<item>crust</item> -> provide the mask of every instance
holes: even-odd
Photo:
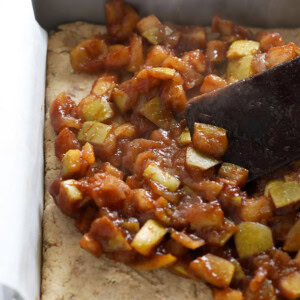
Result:
[[[104,27],[79,22],[58,27],[61,31],[50,34],[48,48],[45,133],[45,208],[43,222],[43,259],[42,282],[42,300],[71,299],[123,299],[141,299],[145,300],[164,299],[212,299],[211,291],[204,283],[185,279],[174,275],[165,270],[158,270],[146,272],[136,271],[123,264],[117,263],[103,257],[97,259],[79,247],[80,235],[74,225],[72,220],[61,213],[54,203],[47,190],[50,183],[59,173],[59,162],[54,153],[54,144],[55,134],[50,124],[48,111],[51,103],[61,91],[65,91],[74,101],[79,101],[89,93],[92,84],[96,77],[91,75],[74,73],[69,62],[69,50],[82,40],[103,31]]]
[[[89,93],[92,84],[96,77],[92,75],[74,73],[69,63],[69,50],[82,40],[104,31],[105,27],[78,22],[60,26],[60,31],[50,34],[48,48],[45,133],[45,155],[46,159],[45,170],[45,208],[43,222],[43,259],[42,282],[42,300],[71,299],[132,299],[154,300],[159,299],[190,299],[207,300],[212,299],[211,291],[202,281],[196,282],[176,276],[164,270],[142,272],[134,270],[123,264],[114,262],[104,257],[97,259],[79,247],[79,241],[81,237],[74,226],[73,221],[62,214],[53,201],[47,190],[50,182],[59,174],[59,162],[54,153],[54,144],[55,134],[49,122],[49,105],[62,90],[78,102]],[[300,29],[279,30],[287,42],[291,41],[300,44]]]

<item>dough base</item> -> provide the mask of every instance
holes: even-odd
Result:
[[[56,135],[50,124],[49,115],[49,106],[59,93],[63,91],[74,100],[78,102],[89,93],[96,76],[80,73],[74,73],[70,65],[69,52],[76,44],[85,39],[105,31],[105,27],[80,22],[70,24],[61,25],[58,32],[50,34],[48,45],[46,103],[45,138],[45,208],[43,222],[43,258],[42,281],[42,300],[74,299],[87,300],[97,299],[114,300],[121,299],[140,300],[189,299],[208,300],[212,299],[211,290],[202,281],[197,282],[174,275],[165,270],[143,271],[137,271],[121,263],[115,262],[104,257],[98,259],[80,248],[79,243],[81,235],[74,226],[74,221],[61,213],[48,192],[49,185],[60,173],[60,164],[54,153],[54,143]],[[292,41],[300,43],[300,29],[295,30],[278,30],[283,36],[286,42]]]

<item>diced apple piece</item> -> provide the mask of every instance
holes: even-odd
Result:
[[[228,140],[226,134],[226,130],[215,126],[201,123],[194,123],[194,132],[192,138],[193,144],[196,149],[211,156],[218,158],[224,155],[228,147]]]
[[[217,287],[224,288],[229,286],[233,277],[235,268],[232,263],[225,259],[211,254],[207,254],[192,261],[189,268],[193,271],[196,276],[200,278]]]
[[[266,59],[268,68],[272,67],[279,64],[289,60],[297,56],[296,50],[297,46],[293,43],[289,43],[289,44],[281,46],[275,47],[270,48],[267,53]]]
[[[243,296],[241,291],[229,288],[225,288],[227,289],[219,290],[215,289],[213,292],[213,294],[214,300],[243,300]]]
[[[282,278],[281,278],[279,283],[280,289],[283,295],[289,299],[298,299],[300,296],[300,272],[294,272],[289,275]]]
[[[143,173],[143,176],[156,182],[162,185],[168,189],[169,191],[174,192],[177,190],[180,185],[180,180],[175,177],[164,171],[154,163],[149,163],[147,167],[145,169]]]
[[[91,90],[91,94],[95,95],[98,97],[106,96],[106,100],[109,100],[111,96],[112,92],[116,85],[117,78],[115,76],[109,75],[101,75],[101,76],[97,78],[97,79],[94,83]]]
[[[149,120],[159,127],[165,130],[169,130],[176,122],[173,117],[172,113],[170,111],[163,108],[161,101],[159,97],[155,97],[149,101],[144,105],[140,111],[140,113],[144,116]]]
[[[254,71],[252,66],[253,56],[254,55],[248,55],[240,58],[229,61],[227,68],[227,80],[231,83],[240,80],[244,79],[253,75],[254,75]]]
[[[60,131],[60,132],[55,140],[55,154],[58,159],[61,160],[67,151],[71,149],[80,149],[80,144],[76,137],[76,135],[68,128],[64,128],[64,129]]]
[[[242,205],[242,197],[240,196],[232,196],[234,197],[230,197],[231,203],[236,207],[241,207]]]
[[[151,43],[155,45],[158,44],[163,41],[163,35],[162,31],[163,27],[161,22],[154,15],[150,15],[150,16],[144,18],[139,21],[137,25],[137,28],[141,35],[145,38]]]
[[[79,141],[84,142],[88,142],[97,145],[101,146],[101,145],[105,144],[105,140],[112,128],[112,126],[108,125],[95,121],[86,121],[88,122],[84,122],[82,127],[79,132],[78,137]]]
[[[173,79],[172,81],[168,81],[164,83],[163,84],[163,88],[161,94],[161,98],[166,107],[171,109],[173,113],[174,112],[182,112],[186,109],[187,99],[186,94],[182,84],[177,84]],[[177,73],[176,73],[174,77],[176,77],[176,74],[180,77],[182,77]]]
[[[165,59],[169,56],[170,52],[169,50],[159,45],[155,45],[157,46],[153,46],[147,55],[145,65],[148,66],[156,67],[160,67]]]
[[[285,183],[278,182],[276,185],[275,182],[269,190],[271,197],[276,208],[279,208],[294,204],[299,201],[300,201],[300,185],[298,182],[292,181],[290,182],[283,182]]]
[[[110,105],[107,100],[103,97],[96,97],[93,101],[86,105],[82,108],[82,112],[83,116],[86,121],[97,121],[101,122],[111,118],[113,117],[114,113]],[[90,97],[92,96],[87,96]]]
[[[242,258],[255,255],[267,250],[271,249],[274,245],[273,244],[272,232],[270,228],[266,226],[259,223],[251,222],[243,222],[238,225],[238,230],[235,234],[235,242],[236,248],[240,258]]]
[[[100,243],[102,247],[105,252],[125,251],[132,250],[124,235],[117,225],[114,224],[108,217],[104,216],[93,221],[89,233],[91,237]]]
[[[207,58],[211,61],[214,62],[221,62],[225,60],[226,60],[226,52],[228,47],[227,43],[224,42],[220,40],[212,40],[207,42],[206,53]]]
[[[154,68],[148,69],[144,69],[139,72],[136,76],[139,79],[145,79],[149,76],[159,79],[164,80],[172,79],[175,75],[176,72],[175,69],[164,67],[156,67]]]
[[[196,50],[191,51],[184,53],[184,54],[181,59],[182,59],[182,61],[190,65],[198,72],[202,74],[206,72],[206,70],[207,64],[205,55],[203,53],[200,49],[196,49]]]
[[[245,221],[260,222],[268,223],[266,222],[272,217],[273,213],[273,207],[272,203],[270,199],[263,196],[260,196],[262,197],[252,199],[248,199],[246,200],[242,203],[241,212],[242,219]]]
[[[263,52],[267,52],[270,48],[284,45],[284,41],[282,37],[278,32],[274,32],[262,31],[263,32],[259,32],[256,36],[256,38],[260,43],[260,47]]]
[[[273,180],[269,182],[268,183],[265,187],[264,194],[265,197],[269,197],[270,195],[270,189],[273,187],[283,183],[283,181],[281,180]]]
[[[186,164],[190,166],[199,168],[202,170],[206,170],[220,163],[221,162],[211,157],[209,157],[203,154],[191,147],[189,147],[187,148],[186,157]]]
[[[251,289],[251,285],[250,284],[244,292],[244,295],[246,300],[254,300],[263,299],[272,300],[276,300],[278,299],[273,285],[271,280],[265,279],[260,283],[260,285],[257,290],[256,288],[255,290]]]
[[[221,182],[217,182],[212,180],[203,180],[192,187],[198,192],[200,192],[201,198],[202,196],[205,201],[213,202],[212,201],[216,200],[223,188],[223,184]]]
[[[156,209],[155,208],[155,206],[150,194],[144,189],[135,189],[134,192],[133,202],[135,206],[138,211],[143,212]]]
[[[144,62],[143,48],[142,37],[137,35],[138,34],[133,34],[133,35],[130,42],[129,51],[130,56],[129,57],[129,62],[127,68],[128,71],[131,72],[136,72],[140,70]]]
[[[188,128],[185,128],[177,140],[178,144],[183,145],[187,145],[191,143],[192,142],[191,137],[191,136],[190,132]]]
[[[81,124],[80,120],[76,119],[75,108],[76,110],[76,104],[71,98],[66,96],[65,92],[61,92],[52,103],[50,107],[50,111],[49,112],[51,124],[54,130],[58,133],[65,128],[74,128],[79,130],[81,128]]]
[[[62,160],[62,176],[65,178],[69,178],[75,176],[80,172],[81,164],[81,151],[77,149],[73,150],[73,149],[67,151]]]
[[[214,231],[210,233],[206,239],[206,241],[208,244],[220,247],[223,247],[226,243],[234,234],[238,229],[238,227],[232,222],[228,219],[226,218],[224,218],[224,224],[221,229],[217,230],[219,231]]]
[[[286,251],[296,251],[300,250],[300,220],[298,220],[289,231],[287,235],[286,240],[284,244],[283,249]]]
[[[174,256],[170,254],[163,255],[157,254],[154,257],[149,260],[143,261],[145,262],[140,262],[133,265],[131,266],[134,268],[138,270],[152,270],[162,268],[166,268],[173,264],[177,261],[177,258]]]
[[[154,220],[149,219],[143,226],[136,235],[133,240],[131,244],[131,245],[136,251],[145,256],[147,256],[151,253],[152,249],[158,245],[161,241],[167,232],[167,229]]]
[[[95,162],[95,157],[94,150],[92,145],[88,143],[87,143],[83,146],[82,151],[82,159],[88,162],[89,165],[93,165]]]
[[[70,179],[71,180],[59,181],[59,186],[57,186],[59,194],[58,197],[55,197],[55,201],[58,206],[62,211],[65,214],[72,217],[78,213],[78,209],[84,204],[89,200],[85,198],[84,198],[81,192],[78,187],[78,183],[76,180]]]
[[[129,61],[129,48],[123,45],[116,44],[108,47],[108,53],[105,58],[105,66],[108,68],[122,67],[127,65]]]
[[[122,91],[122,90],[115,88],[112,95],[112,99],[113,101],[121,112],[123,113],[130,109],[129,104],[130,103],[130,99],[126,92]]]
[[[223,163],[220,168],[218,172],[218,175],[222,177],[236,182],[238,186],[242,187],[246,184],[248,177],[248,170],[237,165],[229,163]]]
[[[78,45],[71,50],[70,55],[71,64],[75,72],[83,71],[88,72],[93,72],[101,70],[104,66],[104,58],[107,53],[107,46],[105,41],[97,39],[89,39],[79,43]]]
[[[184,232],[179,232],[174,230],[171,234],[171,238],[175,240],[179,243],[183,245],[185,247],[193,250],[198,248],[204,245],[205,243],[206,242],[202,239],[194,235],[191,235]]]
[[[61,189],[63,189],[66,194],[67,198],[68,196],[68,201],[72,202],[73,203],[80,201],[83,199],[83,196],[79,189],[75,186],[76,181],[72,179],[68,180],[66,180],[61,182]]]
[[[232,281],[235,284],[237,284],[241,282],[242,281],[246,280],[247,278],[240,264],[237,259],[231,258],[231,263],[235,266],[235,270],[234,275]]]
[[[102,248],[100,244],[95,240],[87,233],[88,234],[84,234],[80,241],[80,247],[84,249],[97,257],[100,257],[102,253]]]
[[[131,35],[134,30],[139,19],[139,17],[135,10],[129,5],[125,3],[121,0],[110,0],[105,5],[105,14],[107,26],[107,30],[110,36],[111,36],[118,40],[122,41],[126,41]]]
[[[120,170],[112,165],[108,162],[106,162],[102,164],[100,169],[101,171],[109,174],[122,180],[123,180],[124,176],[124,173]]]
[[[206,44],[206,33],[204,28],[203,27],[195,26],[184,26],[181,31],[179,43],[177,47],[184,52],[187,51],[201,48],[205,48]]]
[[[250,40],[237,40],[232,43],[227,52],[227,57],[229,60],[242,57],[248,55],[254,55],[258,53],[259,52],[260,44],[259,42]]]
[[[196,231],[200,231],[204,229],[211,228],[217,230],[221,228],[224,222],[224,214],[219,203],[216,201],[208,203],[196,203],[187,208],[184,214],[187,220],[190,224],[191,229]]]
[[[186,195],[193,196],[197,196],[197,192],[193,190],[193,189],[186,185],[183,186],[183,191]]]
[[[227,81],[218,76],[213,74],[210,74],[205,77],[201,86],[200,91],[202,93],[208,93],[220,88],[221,88],[227,85]]]
[[[133,218],[130,218],[122,224],[122,227],[129,231],[131,233],[136,234],[140,229],[140,225],[137,219]]]
[[[114,129],[114,132],[117,138],[120,139],[124,139],[133,140],[136,136],[136,127],[130,123],[124,123]]]
[[[184,80],[183,84],[185,89],[190,89],[202,83],[203,79],[203,75],[198,72],[197,71],[193,66],[185,62],[181,59],[177,57],[171,55],[166,58],[162,64],[163,68],[164,67],[174,68],[177,72],[178,71],[181,76]]]

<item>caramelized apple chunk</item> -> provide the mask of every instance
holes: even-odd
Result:
[[[222,155],[223,156],[228,147],[228,140],[226,134],[226,130],[218,127],[206,124],[200,123],[194,123],[194,132],[192,138],[193,144],[195,148],[201,152],[205,153],[219,159]]]
[[[227,52],[227,57],[229,60],[238,58],[249,55],[254,55],[258,53],[259,51],[260,45],[258,42],[249,40],[237,40],[232,43]]]
[[[79,71],[90,72],[96,72],[103,69],[105,60],[104,59],[108,52],[107,46],[104,40],[94,39],[89,39],[79,43],[76,47],[71,50],[70,55],[71,64],[75,72],[81,72]]]
[[[167,229],[154,220],[148,220],[143,226],[138,233],[137,233],[132,242],[131,245],[134,249],[140,253],[145,256],[148,256],[151,252],[154,247],[158,245],[167,232]]]
[[[129,72],[136,72],[140,70],[144,62],[143,46],[142,39],[142,38],[136,34],[133,34],[133,35],[130,42],[129,51],[129,60],[128,64],[127,69]]]
[[[70,128],[79,129],[81,128],[81,124],[80,120],[76,119],[76,105],[74,101],[69,97],[66,96],[65,92],[62,92],[62,93],[58,95],[56,99],[52,102],[50,109],[50,118],[51,124],[54,130],[58,133],[63,129],[66,128]]]
[[[252,63],[254,58],[253,55],[247,55],[230,61],[229,61],[227,69],[227,79],[230,83],[250,77],[254,75],[254,71]]]
[[[227,85],[227,81],[213,74],[210,74],[205,77],[201,86],[200,91],[202,93],[208,93],[215,90],[223,87]]]
[[[269,68],[289,60],[297,56],[296,47],[297,46],[293,43],[289,43],[289,44],[281,46],[275,47],[270,48],[267,53],[266,62],[267,60],[267,65]]]
[[[195,167],[200,169],[202,170],[206,170],[211,168],[219,164],[220,162],[217,160],[213,158],[207,156],[198,151],[191,147],[189,147],[187,148],[186,157],[186,164],[189,166]]]
[[[135,28],[137,23],[138,23],[139,17],[134,9],[128,4],[124,4],[123,0],[113,0],[105,3],[105,13],[108,31],[110,35],[120,41],[123,41],[128,39]]]
[[[143,176],[156,182],[162,185],[172,192],[176,191],[180,185],[180,180],[159,168],[155,163],[149,163],[147,167],[145,169],[143,173]]]
[[[283,248],[286,251],[296,251],[300,250],[300,241],[299,237],[300,233],[300,220],[298,220],[289,231],[286,238]]]
[[[190,265],[190,268],[196,276],[217,287],[224,288],[229,286],[233,277],[235,267],[232,263],[225,259],[211,254],[207,254],[192,261]]]
[[[98,97],[94,95],[90,95],[86,97],[80,102],[80,103],[77,108],[77,111],[82,117],[85,121],[95,121],[102,122],[107,120],[113,117],[114,116],[114,112],[111,107],[109,103],[105,98],[106,97]]]
[[[92,238],[99,242],[102,247],[104,251],[108,252],[121,251],[127,251],[132,250],[124,235],[122,232],[108,217],[104,216],[93,221],[89,233]]]
[[[273,182],[272,186],[270,187],[269,188],[269,192],[274,204],[276,208],[280,208],[297,203],[300,199],[300,185],[299,183],[294,181],[288,182],[284,182],[278,181],[277,183]]]
[[[232,289],[230,288],[226,288],[226,289],[219,290],[215,288],[213,292],[214,300],[243,300],[243,296],[241,291]]]
[[[61,130],[55,141],[55,154],[58,159],[61,160],[66,152],[71,149],[79,149],[80,147],[79,141],[77,139],[75,134],[68,128],[63,128],[65,129]]]
[[[102,146],[105,142],[105,140],[112,128],[112,126],[108,125],[95,121],[86,121],[88,122],[84,122],[82,127],[80,131],[79,132],[78,137],[79,141],[92,143],[93,144]]]
[[[172,113],[163,107],[161,100],[159,97],[155,97],[149,101],[144,105],[140,111],[140,113],[156,125],[161,128],[166,130],[170,129],[175,122]]]
[[[269,227],[255,222],[243,222],[238,226],[238,230],[235,235],[235,242],[236,248],[240,258],[247,257],[258,254],[262,252],[270,249],[274,246],[273,243],[272,232]]]
[[[300,272],[295,272],[283,278],[280,281],[280,286],[281,290],[285,297],[286,297],[289,299],[296,299],[300,297],[300,284],[299,286],[300,280]]]
[[[221,166],[221,167],[218,172],[218,174],[220,177],[228,179],[234,181],[238,186],[242,187],[246,184],[248,177],[248,170],[239,166],[229,163],[223,163]]]

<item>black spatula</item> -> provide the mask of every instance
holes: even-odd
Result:
[[[300,56],[290,61],[286,62],[259,74],[210,93],[195,97],[189,101],[186,117],[189,130],[193,133],[194,122],[212,124],[226,129],[229,141],[229,148],[222,160],[246,167],[249,171],[249,181],[253,180],[291,162],[300,157]]]

